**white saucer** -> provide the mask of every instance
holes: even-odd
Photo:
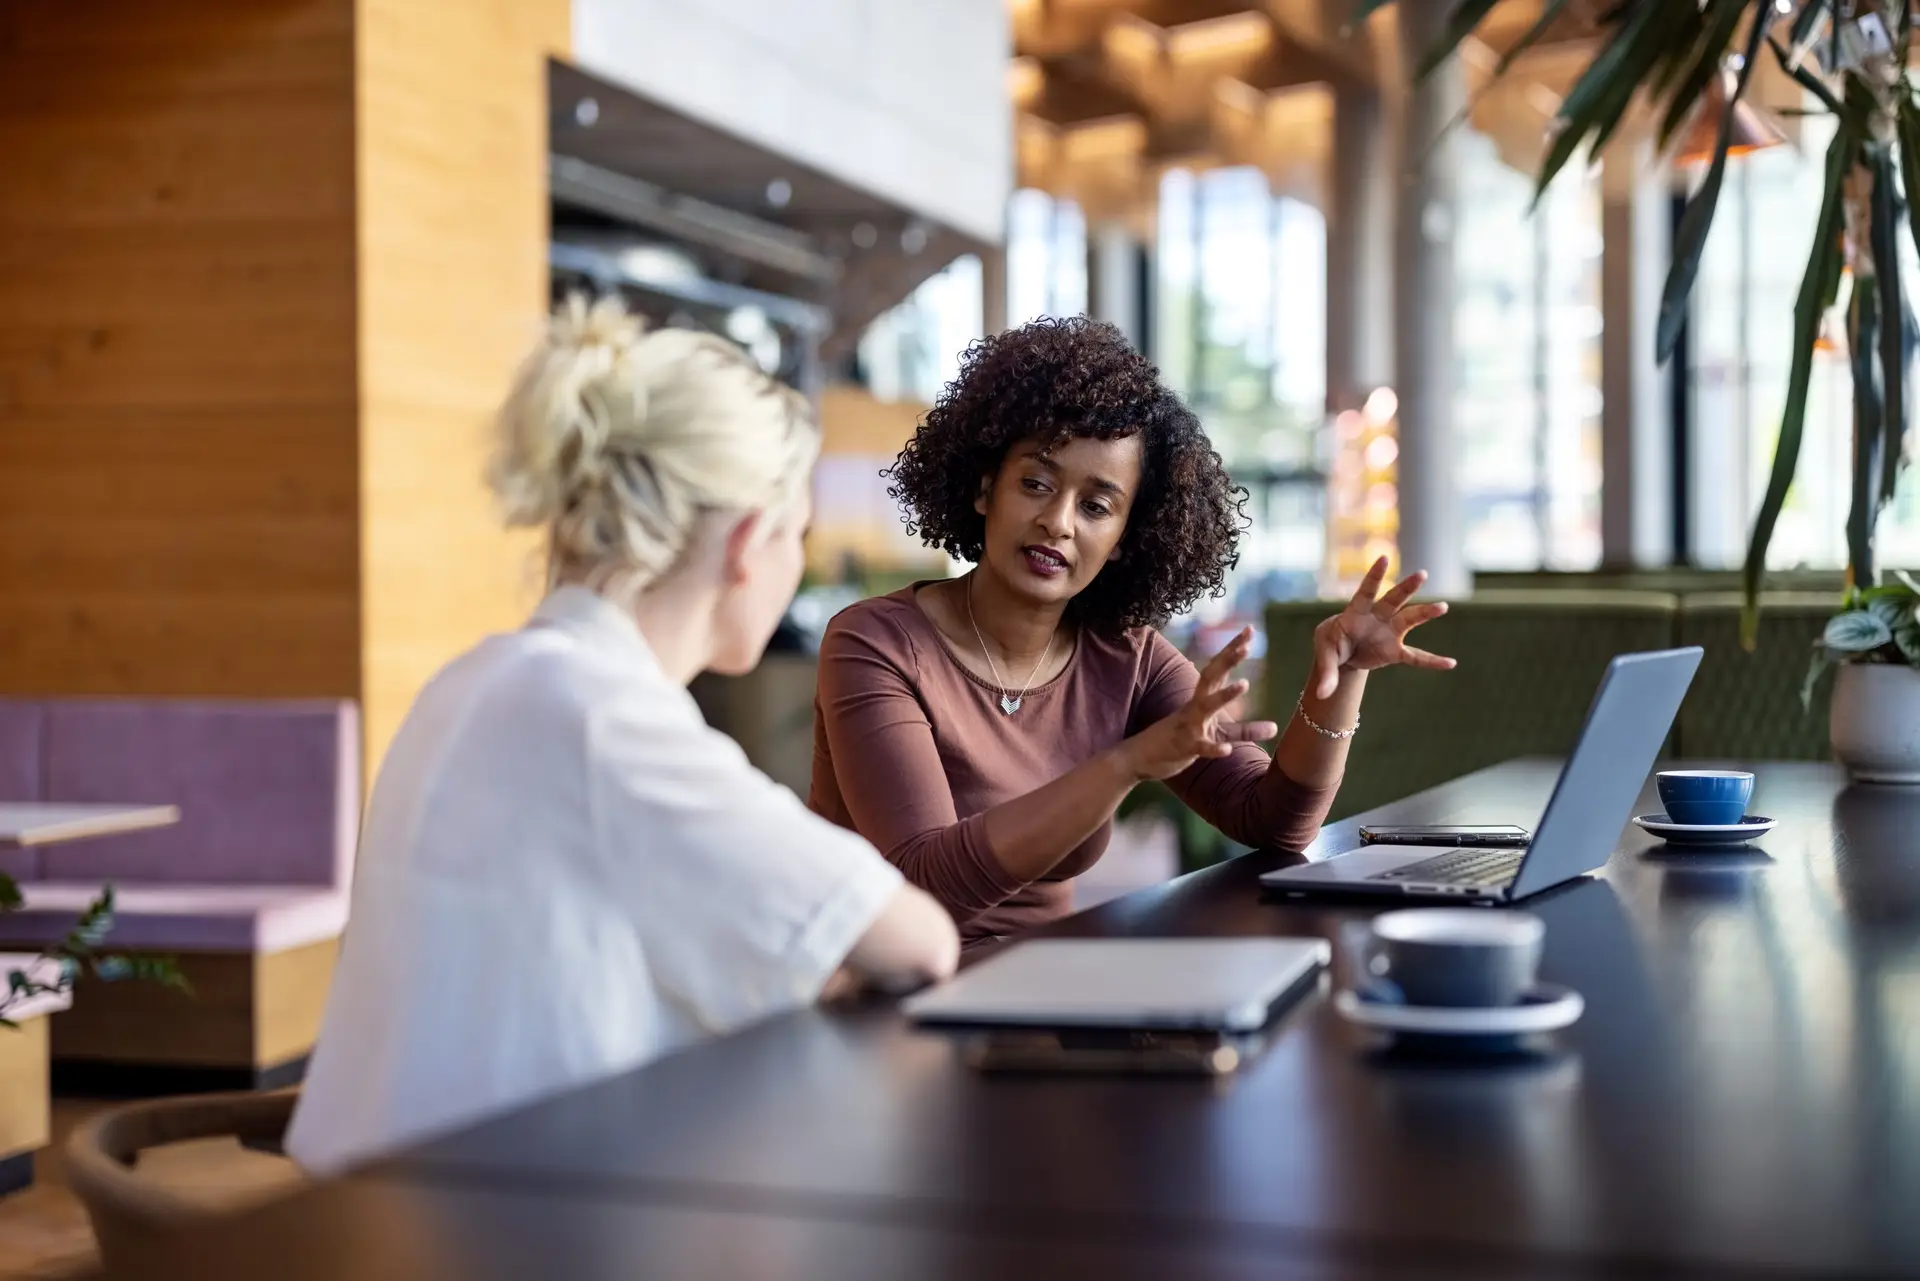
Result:
[[[1672,822],[1662,813],[1636,816],[1632,821],[1643,830],[1672,844],[1697,847],[1735,847],[1742,846],[1770,832],[1777,824],[1774,819],[1753,815],[1746,815],[1740,823],[1724,825],[1691,825]]]
[[[1382,1031],[1429,1036],[1490,1037],[1516,1036],[1554,1031],[1571,1025],[1582,1016],[1585,1001],[1577,991],[1555,985],[1537,984],[1518,1005],[1507,1007],[1422,1007],[1361,999],[1351,988],[1340,991],[1334,1001],[1336,1012],[1353,1023]]]

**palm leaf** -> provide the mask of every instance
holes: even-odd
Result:
[[[1870,236],[1879,282],[1879,348],[1882,409],[1881,416],[1881,466],[1878,480],[1875,511],[1894,497],[1902,461],[1901,452],[1907,421],[1904,383],[1906,354],[1905,305],[1901,282],[1896,228],[1900,220],[1894,160],[1889,147],[1876,147],[1872,162],[1874,185],[1870,216]]]
[[[1690,65],[1693,52],[1699,48],[1706,34],[1705,9],[1689,5],[1676,6],[1684,19],[1681,29],[1672,44],[1662,51],[1655,77],[1645,85],[1649,97],[1656,100],[1665,96],[1672,87],[1680,73]],[[1748,0],[1732,0],[1743,7]],[[1724,0],[1707,0],[1707,2],[1718,3]]]
[[[1831,0],[1806,0],[1790,31],[1790,45],[1797,52],[1811,45],[1819,20],[1824,16],[1829,15],[1832,7]],[[1792,57],[1783,57],[1782,66],[1791,69],[1798,64]]]
[[[1744,595],[1741,623],[1742,648],[1753,651],[1757,637],[1759,592],[1767,550],[1795,472],[1800,451],[1811,378],[1813,356],[1822,317],[1837,289],[1841,265],[1840,237],[1843,181],[1858,146],[1851,124],[1843,119],[1827,151],[1824,194],[1808,264],[1795,305],[1794,342],[1787,395],[1778,442],[1766,492],[1758,511],[1742,574]]]
[[[1897,134],[1903,178],[1906,186],[1909,230],[1917,250],[1920,250],[1920,109],[1911,98],[1903,94],[1900,99],[1896,119]]]
[[[1857,588],[1870,586],[1877,580],[1873,564],[1873,534],[1880,505],[1878,491],[1879,455],[1883,442],[1882,422],[1883,410],[1879,373],[1874,363],[1881,332],[1881,296],[1876,277],[1863,277],[1857,273],[1849,307],[1849,344],[1853,378],[1852,401],[1854,411],[1852,501],[1847,524],[1850,580]]]
[[[1671,48],[1669,37],[1683,38],[1680,30],[1697,16],[1687,14],[1685,5],[1643,4],[1630,12],[1621,28],[1582,73],[1561,104],[1557,117],[1558,131],[1537,175],[1534,203],[1536,207],[1558,173],[1592,135],[1609,134],[1628,108],[1638,85],[1646,83]]]
[[[1423,79],[1456,51],[1459,46],[1498,5],[1501,0],[1459,0],[1448,16],[1439,39],[1421,58],[1414,71],[1415,80]]]
[[[1839,116],[1847,114],[1847,110],[1840,101],[1822,81],[1804,68],[1793,64],[1790,52],[1775,41],[1770,40],[1769,44],[1781,69],[1820,101],[1829,113]]]
[[[1525,53],[1539,43],[1569,6],[1572,0],[1550,0],[1543,7],[1540,17],[1501,58],[1494,72],[1495,79],[1505,75]]]
[[[1686,74],[1672,94],[1658,131],[1659,146],[1664,149],[1697,105],[1720,71],[1727,50],[1747,9],[1746,0],[1713,0],[1708,10],[1709,20],[1704,26]],[[1683,65],[1677,59],[1674,66]]]
[[[1746,56],[1740,70],[1733,95],[1719,124],[1713,160],[1701,189],[1688,201],[1675,237],[1673,256],[1663,292],[1656,333],[1657,358],[1664,363],[1673,353],[1686,313],[1687,305],[1699,268],[1725,175],[1733,120],[1733,105],[1743,97],[1774,16],[1774,7],[1763,1],[1756,12],[1748,37]]]

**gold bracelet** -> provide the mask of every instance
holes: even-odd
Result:
[[[1304,692],[1297,702],[1297,714],[1309,729],[1325,738],[1338,741],[1352,738],[1359,727],[1360,722],[1357,714],[1354,724],[1345,730],[1329,730],[1316,723],[1308,714],[1304,705]]]

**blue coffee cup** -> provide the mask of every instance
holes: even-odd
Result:
[[[1754,775],[1748,772],[1705,770],[1660,771],[1656,777],[1657,791],[1668,819],[1674,823],[1696,826],[1720,826],[1738,824],[1746,815],[1754,784]]]

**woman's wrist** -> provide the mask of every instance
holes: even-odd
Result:
[[[1094,759],[1122,790],[1122,795],[1141,783],[1147,781],[1147,774],[1140,769],[1133,750],[1133,739],[1129,738]]]

